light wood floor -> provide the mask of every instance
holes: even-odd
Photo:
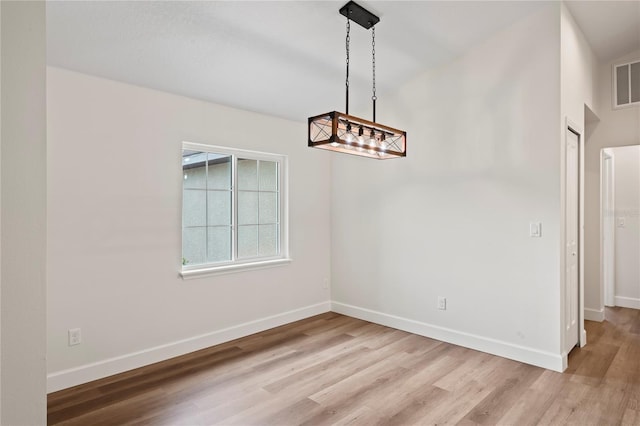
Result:
[[[605,323],[587,322],[588,346],[571,352],[568,371],[561,374],[332,313],[321,315],[181,357],[48,395],[48,419],[50,424],[89,425],[198,425],[207,424],[273,425],[378,424],[401,425],[425,424],[544,425],[640,425],[640,311],[620,308],[607,309]]]

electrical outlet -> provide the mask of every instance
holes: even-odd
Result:
[[[76,328],[74,329],[69,329],[68,332],[68,345],[70,346],[79,345],[81,342],[81,330],[80,328]]]
[[[438,309],[441,310],[446,310],[446,298],[444,297],[438,297]]]
[[[323,286],[322,284],[323,289],[328,290],[329,288],[329,279],[327,278],[326,277],[323,281]]]

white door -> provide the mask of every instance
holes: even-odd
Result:
[[[578,135],[567,128],[566,137],[566,210],[565,237],[566,246],[565,251],[565,352],[569,353],[573,347],[577,345],[579,340],[579,294],[578,290],[579,280],[579,243],[578,239],[579,235],[579,144]]]
[[[615,235],[614,214],[613,167],[613,158],[603,151],[602,174],[602,207],[601,216],[602,214],[603,260],[602,265],[603,271],[605,302],[605,306],[615,306],[614,289],[614,239]]]

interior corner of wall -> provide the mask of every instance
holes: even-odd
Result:
[[[596,99],[593,99],[592,102],[585,102],[584,107],[584,113],[585,127],[587,123],[595,123],[601,121],[597,111],[598,110],[597,105]],[[598,92],[595,89],[594,94]],[[594,82],[595,84],[595,79]]]

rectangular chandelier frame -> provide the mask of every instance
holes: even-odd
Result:
[[[377,159],[388,159],[402,157],[406,157],[406,132],[371,121],[335,111],[308,118],[308,146],[338,152]]]

